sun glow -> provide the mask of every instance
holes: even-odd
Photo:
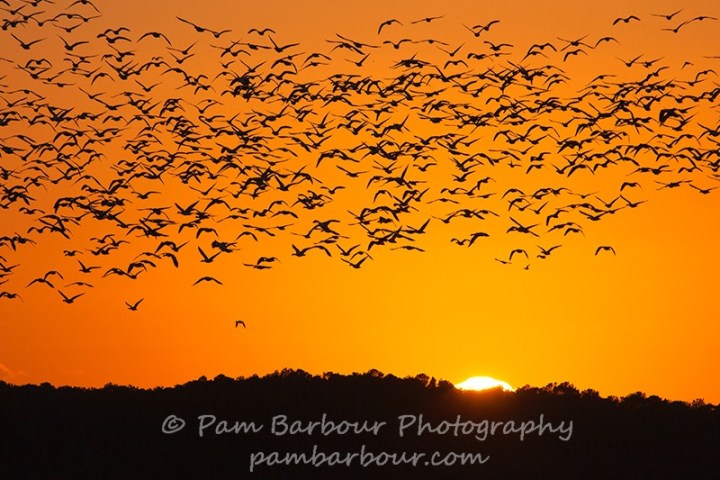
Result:
[[[478,391],[491,389],[500,387],[505,391],[514,391],[514,388],[506,382],[487,376],[474,376],[454,386],[457,388],[463,390],[471,390]]]

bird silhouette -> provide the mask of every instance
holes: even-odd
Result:
[[[84,295],[84,293],[80,293],[73,296],[69,297],[61,291],[59,289],[58,292],[61,296],[63,300],[64,303],[68,304],[72,304],[80,297]]]
[[[378,27],[377,32],[378,36],[384,28],[394,24],[401,25],[403,24],[398,20],[396,19],[390,19],[385,21],[383,21]]]
[[[299,248],[292,244],[293,251],[292,255],[298,257],[304,257],[309,250],[318,249],[324,251],[326,255],[330,257],[331,255],[330,251],[325,246],[321,245],[313,245],[309,247],[303,248]]]
[[[629,15],[631,16],[623,17],[619,17],[615,19],[612,23],[612,25],[615,25],[621,22],[626,24],[629,23],[634,20],[635,21],[640,21],[640,18],[634,15]]]
[[[208,282],[215,283],[219,285],[223,285],[223,283],[215,278],[210,276],[203,276],[194,282],[193,285],[194,286],[204,282]]]
[[[143,34],[138,38],[137,42],[141,41],[145,38],[150,37],[158,39],[163,39],[172,48],[172,44],[165,34],[161,32],[154,31],[150,31]]]
[[[130,303],[126,301],[125,304],[130,311],[137,311],[140,304],[143,302],[144,298],[142,298],[132,303]]]
[[[191,26],[195,29],[196,32],[200,33],[204,33],[206,32],[212,34],[215,38],[219,38],[223,35],[232,31],[230,30],[215,31],[201,26],[180,17],[176,17],[178,20]]]
[[[444,18],[444,15],[440,15],[442,16],[437,16],[425,17],[411,22],[411,24],[428,23],[432,22],[439,19]]]
[[[561,247],[561,245],[555,245],[551,247],[547,248],[538,245],[540,252],[537,256],[537,257],[542,259],[546,258],[551,255],[553,251]]]
[[[22,298],[17,292],[0,291],[0,298],[15,299],[20,299],[22,302]]]
[[[27,42],[25,42],[13,34],[10,34],[19,44],[22,49],[26,50],[30,50],[31,47],[36,44],[45,40],[45,38],[38,39]]]
[[[595,252],[596,257],[600,252],[605,251],[607,251],[613,253],[613,255],[616,255],[615,249],[611,246],[603,245],[599,246],[598,246]]]
[[[652,15],[657,17],[661,17],[664,18],[669,21],[673,19],[677,14],[681,13],[684,9],[680,9],[669,14],[657,14],[653,13]]]

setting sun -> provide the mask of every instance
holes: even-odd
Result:
[[[454,386],[457,388],[463,390],[471,390],[478,391],[491,389],[500,387],[505,391],[514,391],[514,388],[506,382],[487,376],[474,376]]]

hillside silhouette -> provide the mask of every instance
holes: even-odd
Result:
[[[104,479],[345,478],[497,478],[584,478],[715,479],[720,466],[720,409],[699,400],[691,403],[671,401],[639,392],[622,398],[601,396],[594,390],[580,391],[568,383],[555,383],[542,387],[524,387],[514,391],[463,392],[454,388],[450,383],[422,375],[400,378],[373,370],[362,374],[314,376],[300,370],[284,370],[266,376],[234,379],[221,375],[211,380],[204,377],[172,388],[143,389],[109,384],[100,389],[56,387],[49,384],[18,386],[0,382],[0,478]],[[287,453],[305,454],[298,465],[267,465],[269,459],[283,459]],[[461,465],[460,453],[480,454],[485,463]],[[405,460],[416,454],[417,465],[391,465],[405,451]],[[162,433],[179,423],[178,417],[187,423],[177,433]],[[455,465],[431,466],[436,457]],[[529,421],[527,427],[521,440],[520,426]],[[419,436],[418,425],[426,425]],[[309,433],[309,422],[316,422]],[[313,458],[319,465],[308,464]]]

